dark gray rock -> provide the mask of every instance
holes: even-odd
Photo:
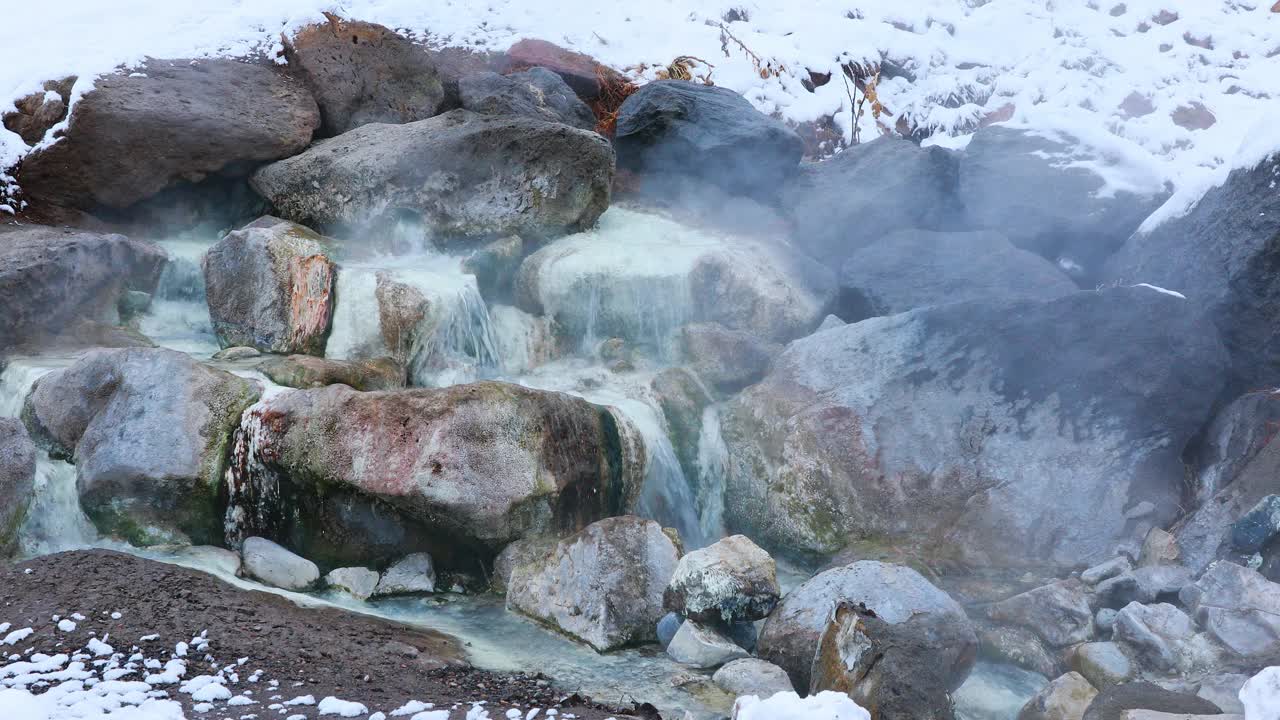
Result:
[[[1194,573],[1200,573],[1215,559],[1228,558],[1243,562],[1242,554],[1233,551],[1231,540],[1231,526],[1266,497],[1276,491],[1275,477],[1280,476],[1280,443],[1268,443],[1238,474],[1233,481],[1177,523],[1171,530],[1178,539],[1183,563]]]
[[[456,99],[449,90],[446,79],[437,68],[428,51],[386,27],[368,22],[335,19],[331,22],[306,26],[285,43],[288,66],[305,80],[319,105],[321,121],[320,131],[323,136],[337,135],[367,123],[406,123],[429,118],[456,106]]]
[[[608,207],[615,160],[608,142],[594,133],[526,118],[486,116],[459,109],[430,119],[400,125],[370,124],[317,143],[300,155],[262,168],[253,175],[251,185],[284,216],[311,227],[324,228],[388,220],[396,213],[416,214],[443,237],[482,238],[514,234],[536,238],[554,236],[591,226]]]
[[[36,449],[21,422],[17,419],[0,417],[0,559],[8,557],[17,547],[17,534],[25,518],[34,493],[34,478],[36,466]]]
[[[1273,320],[1280,311],[1280,283],[1275,268],[1280,259],[1280,194],[1274,190],[1280,179],[1280,156],[1275,156],[1253,168],[1234,170],[1222,186],[1211,189],[1186,216],[1167,220],[1150,232],[1135,234],[1107,265],[1107,278],[1122,282],[1146,282],[1178,291],[1199,307],[1206,308],[1217,325],[1231,357],[1235,379],[1234,389],[1249,390],[1275,385],[1280,377],[1280,327]]]
[[[698,377],[721,392],[732,393],[763,378],[773,357],[782,351],[781,345],[764,341],[749,333],[738,330],[731,330],[718,323],[692,323],[681,327],[681,340],[684,352],[691,362],[691,367]]]
[[[989,608],[988,615],[994,620],[1023,626],[1031,630],[1052,646],[1059,647],[1084,642],[1093,635],[1093,614],[1081,583],[1074,581],[1062,581],[1033,589],[998,602]]]
[[[1117,576],[1129,573],[1132,569],[1132,562],[1126,556],[1117,556],[1109,560],[1098,564],[1089,568],[1081,573],[1081,580],[1089,585],[1097,585],[1102,582]]]
[[[195,182],[212,175],[245,176],[255,164],[285,158],[306,148],[320,119],[315,102],[303,84],[274,67],[226,59],[176,60],[151,60],[134,72],[104,75],[72,110],[69,127],[61,140],[24,158],[18,178],[26,196],[36,204],[48,204],[92,211],[99,206],[126,208],[180,182]]]
[[[223,536],[221,494],[229,442],[244,410],[260,397],[257,384],[199,363],[186,354],[164,349],[131,348],[91,351],[70,366],[40,377],[26,403],[24,418],[33,437],[54,455],[74,461],[81,506],[102,532],[142,545],[180,541],[199,544],[219,544]]]
[[[791,343],[762,382],[745,390],[724,411],[723,431],[730,458],[726,497],[729,528],[790,551],[836,552],[853,536],[885,538],[924,546],[926,550],[995,564],[1058,563],[1066,567],[1115,554],[1119,545],[1139,542],[1145,528],[1128,517],[1129,510],[1145,502],[1150,524],[1170,523],[1181,507],[1182,449],[1201,426],[1217,394],[1226,356],[1211,326],[1185,301],[1141,287],[1072,294],[1052,301],[990,301],[938,306],[832,329]]]
[[[678,613],[668,612],[658,622],[656,626],[656,634],[659,645],[665,650],[677,633],[684,621],[684,620]]]
[[[783,123],[756,110],[745,98],[729,89],[684,81],[667,80],[647,83],[625,100],[619,109],[615,138],[619,167],[643,173],[676,173],[698,177],[743,195],[772,195],[784,180],[795,172],[803,152],[803,143],[798,135]]]
[[[921,307],[972,300],[1015,298],[1050,300],[1079,290],[1073,282],[1044,258],[1015,247],[1001,234],[989,231],[967,232],[937,232],[913,229],[894,232],[854,252],[843,265],[835,313],[850,323],[870,317],[894,314]]]
[[[1164,200],[1164,194],[1143,196],[1121,191],[1105,197],[1098,195],[1105,183],[1102,177],[1083,167],[1063,167],[1076,159],[1079,147],[1068,138],[1054,140],[1025,131],[991,125],[978,131],[961,155],[957,193],[969,227],[1002,232],[1014,245],[1040,255],[1060,265],[1089,286],[1099,277],[1104,262]],[[1146,278],[1132,282],[1160,282]]]
[[[1173,713],[1214,715],[1222,713],[1219,707],[1208,701],[1192,695],[1170,691],[1148,682],[1131,682],[1102,689],[1085,711],[1082,720],[1124,720],[1124,711],[1136,709]]]
[[[434,593],[436,583],[436,573],[431,556],[427,553],[413,553],[394,562],[382,575],[373,593],[375,597],[411,594]]]
[[[586,130],[594,130],[597,122],[595,115],[564,81],[559,75],[545,68],[535,67],[525,71],[504,76],[490,71],[463,76],[458,82],[459,97],[462,108],[486,115],[516,115],[544,121],[561,123]]]
[[[818,260],[834,268],[841,268],[851,254],[893,232],[912,228],[943,229],[954,227],[958,213],[954,194],[957,174],[956,154],[938,147],[922,148],[904,139],[886,136],[850,148],[822,162],[803,165],[798,175],[783,188],[782,200],[791,217],[796,244]]]
[[[1271,440],[1280,426],[1280,395],[1266,390],[1249,392],[1239,397],[1218,412],[1204,434],[1204,440],[1195,448],[1196,484],[1196,498],[1199,503],[1205,503],[1231,483]]]
[[[154,245],[119,235],[57,229],[41,226],[12,226],[0,231],[0,308],[0,355],[16,346],[58,333],[78,320],[113,321],[120,297],[129,290],[154,292],[166,259],[163,251]]]
[[[1236,551],[1251,553],[1259,551],[1280,532],[1280,495],[1268,495],[1231,526],[1231,543]]]

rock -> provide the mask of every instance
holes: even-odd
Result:
[[[1217,561],[1211,565],[1195,583],[1184,588],[1180,595],[1182,603],[1206,632],[1236,655],[1246,658],[1268,658],[1280,653],[1280,585],[1266,580],[1256,571],[1224,561]]]
[[[220,350],[212,356],[212,359],[231,362],[261,357],[262,353],[255,348],[244,346],[235,346]]]
[[[48,130],[65,118],[71,89],[77,78],[73,76],[59,80],[50,80],[43,83],[43,90],[29,94],[14,101],[15,112],[6,112],[1,117],[5,128],[20,136],[27,145],[34,146],[41,142]]]
[[[1033,631],[1025,627],[1001,625],[987,622],[976,622],[980,655],[999,662],[1023,668],[1045,677],[1055,677],[1061,674],[1065,668],[1059,653],[1050,651]]]
[[[922,148],[906,139],[885,136],[852,147],[824,161],[802,165],[799,174],[783,188],[781,205],[790,212],[796,244],[815,258],[833,268],[841,268],[852,253],[896,231],[912,229],[940,230],[955,226],[958,209],[955,198],[957,171],[957,154],[939,147]]]
[[[687,553],[680,559],[674,575],[664,593],[664,606],[690,619],[703,623],[731,623],[765,619],[777,604],[781,593],[776,576],[774,559],[745,536],[735,535],[720,540],[710,546]]]
[[[668,435],[686,478],[693,487],[697,508],[703,509],[722,501],[720,497],[721,488],[714,487],[715,483],[702,483],[703,478],[716,477],[712,468],[703,469],[702,464],[711,460],[701,449],[704,442],[704,429],[716,411],[712,408],[713,400],[700,380],[687,369],[677,367],[664,370],[655,375],[650,384],[667,425]]]
[[[1136,671],[1132,663],[1117,643],[1111,642],[1089,642],[1076,647],[1072,656],[1072,668],[1084,676],[1094,688],[1102,688],[1124,683],[1134,679]]]
[[[1142,602],[1151,602],[1169,596],[1176,596],[1184,586],[1192,581],[1191,573],[1187,568],[1176,565],[1160,565],[1156,566],[1139,567],[1132,574],[1137,586],[1136,599]]]
[[[427,553],[413,553],[393,563],[381,577],[374,592],[374,596],[379,597],[410,594],[431,593],[435,592],[436,575],[431,556]]]
[[[715,672],[713,682],[722,689],[736,697],[750,695],[769,697],[780,692],[795,692],[786,671],[776,665],[754,658],[743,658],[729,662]]]
[[[781,352],[782,348],[779,344],[763,342],[746,332],[730,330],[717,323],[692,323],[682,327],[680,332],[684,353],[692,362],[692,368],[699,378],[726,394],[730,394],[762,379],[772,358]]]
[[[180,182],[194,183],[208,176],[243,176],[256,164],[287,157],[305,149],[320,121],[315,102],[303,85],[272,66],[227,59],[176,60],[150,60],[131,74],[115,73],[99,77],[72,110],[68,128],[61,140],[25,157],[17,179],[31,202],[94,211],[97,207],[126,208]]]
[[[825,330],[846,325],[847,323],[840,318],[832,314],[828,314],[819,325],[815,332],[819,332]]]
[[[1088,585],[1093,586],[1117,576],[1129,573],[1133,567],[1131,561],[1126,556],[1118,556],[1090,568],[1081,573],[1081,580]]]
[[[557,541],[555,537],[534,536],[519,539],[507,545],[494,559],[491,589],[500,594],[505,594],[509,585],[511,576],[517,566],[529,562],[542,560],[554,549]]]
[[[1047,684],[1048,680],[1040,674],[1012,666],[989,663],[980,660],[962,686],[953,694],[956,717],[965,720],[1010,720],[1016,717],[1022,707]]]
[[[970,668],[956,678],[951,662],[939,662],[937,655],[942,638],[935,634],[937,630],[920,623],[888,622],[862,604],[853,604],[846,601],[837,603],[821,636],[811,669],[810,694],[830,690],[846,693],[862,706],[875,709],[878,717],[887,720],[909,720],[922,717],[953,718],[950,693],[962,684]],[[971,655],[967,665],[972,666]]]
[[[1138,709],[1140,710],[1126,710],[1121,715],[1122,720],[1247,720],[1243,715],[1229,715],[1218,713],[1206,714],[1167,713],[1156,711]]]
[[[514,280],[520,264],[524,257],[524,243],[518,236],[510,236],[492,241],[478,248],[462,262],[462,272],[474,275],[481,294],[492,302],[492,298],[509,298],[513,291]]]
[[[524,71],[504,76],[491,72],[476,73],[461,78],[458,83],[460,102],[462,109],[488,115],[512,115],[568,125],[586,130],[595,130],[597,120],[593,112],[555,72],[541,67],[534,67]]]
[[[1268,495],[1231,526],[1231,542],[1235,550],[1246,553],[1253,553],[1259,551],[1280,533],[1280,495]]]
[[[679,628],[666,648],[667,654],[676,661],[683,664],[702,669],[718,668],[728,662],[749,657],[749,653],[714,627],[691,620],[686,620]]]
[[[675,222],[659,215],[614,207],[601,217],[597,228],[547,244],[524,260],[516,279],[516,304],[528,313],[553,317],[563,338],[587,351],[599,338],[617,338],[658,357],[675,359],[678,347],[673,341],[678,328],[693,322],[717,322],[730,330],[746,332],[764,341],[783,342],[810,332],[821,317],[830,291],[811,279],[798,252],[781,241],[719,235]]]
[[[1000,233],[988,231],[966,232],[941,232],[912,229],[893,232],[854,251],[844,263],[839,279],[840,287],[835,309],[839,316],[852,323],[871,317],[895,314],[917,308],[963,301],[1009,298],[1049,300],[1076,292],[1078,288],[1068,277],[1042,257],[1015,247]]]
[[[677,559],[677,550],[656,522],[625,516],[604,519],[561,541],[543,563],[520,565],[513,573],[507,595],[507,607],[545,623],[585,642],[600,652],[655,639],[655,625],[663,615],[662,592],[675,570]]]
[[[325,136],[337,135],[368,123],[406,123],[430,118],[456,105],[456,101],[447,90],[445,80],[426,50],[388,28],[372,23],[334,18],[330,22],[306,26],[285,42],[285,56],[291,69],[306,81],[318,104],[321,118],[320,133]]]
[[[379,583],[379,574],[375,571],[360,567],[348,567],[333,570],[324,576],[325,584],[329,587],[340,590],[360,600],[367,600],[373,595]]]
[[[1143,529],[1127,515],[1140,502],[1151,503],[1147,522],[1165,525],[1180,511],[1181,448],[1196,434],[1216,396],[1224,354],[1212,330],[1186,301],[1143,288],[1115,288],[1047,301],[986,301],[937,306],[832,329],[791,343],[762,382],[743,391],[723,411],[722,433],[730,456],[725,513],[732,531],[748,534],[766,546],[823,554],[836,552],[853,536],[921,545],[927,551],[986,565],[1056,564],[1064,567],[1115,554],[1119,546],[1135,542]],[[1169,347],[1168,352],[1148,353],[1147,346]]]
[[[988,611],[988,616],[994,620],[1021,625],[1034,631],[1046,642],[1053,646],[1058,647],[1087,641],[1093,634],[1093,614],[1082,586],[1070,581],[1063,581],[1033,589],[994,604]]]
[[[1017,720],[1080,720],[1098,693],[1096,689],[1079,673],[1071,672],[1054,679],[1025,705],[1018,714]]]
[[[571,396],[494,381],[441,388],[362,393],[342,385],[280,393],[249,410],[236,437],[229,517],[240,533],[288,537],[290,544],[326,565],[381,564],[410,552],[428,551],[439,567],[475,567],[518,538],[570,533],[596,520],[628,511],[638,497],[645,464],[642,439],[610,410]],[[284,514],[280,508],[300,508]]]
[[[0,355],[23,343],[59,333],[79,319],[114,322],[115,309],[122,294],[130,290],[155,291],[166,256],[157,246],[118,235],[19,225],[0,229],[0,308]]]
[[[1122,609],[1117,616],[1113,632],[1114,641],[1131,648],[1139,659],[1157,670],[1184,673],[1211,667],[1217,659],[1217,652],[1208,639],[1198,633],[1192,619],[1176,607],[1166,603],[1147,605],[1134,602]]]
[[[1138,567],[1161,566],[1173,565],[1179,562],[1180,554],[1176,538],[1171,534],[1159,528],[1152,528],[1148,533],[1142,546],[1138,562]]]
[[[1276,252],[1275,238],[1280,234],[1280,200],[1272,187],[1280,177],[1280,156],[1273,156],[1254,167],[1234,170],[1222,185],[1210,189],[1186,215],[1167,220],[1148,232],[1134,234],[1107,264],[1108,279],[1120,282],[1147,282],[1181,292],[1197,307],[1206,308],[1216,325],[1232,358],[1233,388],[1248,389],[1271,386],[1280,367],[1280,335],[1270,319],[1276,315],[1280,294],[1275,287],[1275,274],[1269,269]]]
[[[301,389],[316,388],[334,384],[343,384],[362,391],[392,390],[406,387],[406,375],[404,366],[392,357],[349,361],[320,358],[308,355],[291,355],[287,357],[273,357],[259,364],[256,368],[277,384]]]
[[[1179,542],[1183,562],[1193,573],[1200,573],[1216,559],[1230,558],[1239,562],[1245,561],[1235,549],[1231,538],[1233,524],[1275,490],[1275,478],[1280,472],[1280,443],[1269,443],[1256,454],[1235,477],[1234,481],[1218,490],[1216,494],[1178,522],[1171,530]]]
[[[803,153],[803,140],[781,121],[763,114],[742,96],[726,88],[676,80],[661,80],[647,83],[624,100],[618,112],[615,138],[619,167],[639,173],[671,173],[692,176],[723,187],[733,193],[752,196],[773,196],[784,182],[795,173]]]
[[[1081,720],[1123,720],[1123,711],[1136,709],[1178,713],[1219,715],[1221,710],[1209,702],[1195,696],[1166,690],[1148,682],[1132,682],[1102,689],[1094,699]]]
[[[1245,714],[1246,710],[1240,698],[1240,694],[1243,687],[1250,678],[1246,675],[1229,673],[1206,676],[1201,682],[1196,696],[1215,704],[1225,713]],[[1275,709],[1280,711],[1280,706]]]
[[[310,589],[318,580],[320,576],[317,566],[310,561],[295,554],[272,541],[257,537],[245,538],[242,548],[243,567],[247,576],[272,586],[288,590],[301,591]]]
[[[28,398],[23,417],[33,437],[56,457],[72,458],[76,466],[80,506],[103,533],[120,537],[138,546],[178,541],[196,544],[221,543],[223,536],[221,496],[228,444],[242,413],[261,393],[255,383],[198,363],[188,355],[166,349],[130,348],[91,351],[68,367],[40,377]]]
[[[17,548],[18,533],[34,495],[34,484],[36,465],[36,449],[19,419],[0,417],[0,560],[9,557]]]
[[[809,720],[816,718],[835,720],[871,720],[871,715],[842,692],[823,692],[803,698],[794,693],[781,693],[765,699],[755,696],[740,697],[734,702],[732,720]]]
[[[1095,626],[1099,632],[1108,634],[1112,632],[1115,621],[1118,615],[1118,610],[1111,608],[1100,608],[1095,615]]]
[[[415,213],[441,237],[481,238],[514,234],[529,238],[545,238],[591,227],[608,206],[614,169],[613,153],[607,141],[593,133],[525,118],[485,116],[458,109],[430,119],[399,125],[371,124],[316,143],[301,155],[265,166],[253,175],[251,185],[286,217],[313,227],[358,226],[388,217],[387,212]]]
[[[944,673],[953,689],[963,681],[974,661],[977,642],[972,627],[958,603],[910,568],[876,561],[860,561],[820,573],[789,593],[765,622],[759,638],[758,656],[785,669],[797,688],[809,688],[812,665],[821,635],[829,624],[831,609],[839,602],[862,603],[885,623],[907,625],[934,639],[931,661]]]
[[[515,43],[506,51],[506,61],[501,72],[507,73],[537,67],[543,67],[557,74],[584,100],[589,102],[599,97],[606,86],[615,88],[627,82],[626,78],[616,71],[587,55],[569,50],[543,40],[525,38]]]
[[[1103,263],[1166,198],[1162,190],[1144,196],[1123,190],[1108,194],[1099,192],[1107,184],[1103,177],[1080,165],[1067,166],[1073,160],[1080,160],[1081,145],[1072,138],[1052,139],[1031,132],[990,125],[978,131],[961,155],[956,192],[970,227],[994,230],[1005,234],[1014,245],[1043,256],[1080,278],[1089,287],[1101,275]],[[1157,282],[1146,278],[1131,282]]]
[[[1244,707],[1244,713],[1247,720],[1252,720],[1256,718],[1274,718],[1280,711],[1280,667],[1273,667],[1266,668],[1248,680],[1241,689],[1239,695],[1239,701]]]
[[[266,217],[230,233],[207,251],[202,261],[208,309],[221,347],[250,346],[264,352],[323,355],[335,302],[334,290],[336,266],[328,256],[327,239],[297,224]]]
[[[1268,391],[1247,393],[1237,398],[1219,411],[1205,432],[1203,442],[1195,448],[1194,463],[1196,467],[1196,499],[1203,505],[1234,481],[1274,437],[1274,428],[1280,425],[1280,403],[1275,395]]]
[[[685,621],[679,614],[672,612],[667,612],[658,622],[656,628],[657,641],[664,651],[665,651]]]

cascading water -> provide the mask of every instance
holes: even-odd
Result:
[[[729,456],[721,432],[719,411],[714,405],[704,409],[698,443],[697,459],[699,478],[697,493],[700,527],[707,538],[718,538],[725,535],[724,518],[724,497]]]
[[[208,313],[201,259],[214,240],[206,238],[183,238],[158,241],[169,255],[148,312],[139,319],[139,330],[158,345],[199,356],[209,356],[218,351],[219,347]]]

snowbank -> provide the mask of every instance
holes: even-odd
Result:
[[[1111,179],[1117,187],[1172,182],[1179,192],[1157,219],[1180,212],[1234,166],[1254,163],[1280,147],[1274,112],[1266,124],[1267,106],[1280,91],[1280,76],[1268,55],[1280,48],[1280,17],[1267,2],[1205,2],[1201,0],[988,0],[886,0],[783,2],[779,0],[657,0],[620,6],[588,0],[562,0],[552,14],[540,0],[463,1],[349,0],[339,5],[320,0],[209,1],[196,7],[159,0],[118,0],[106,7],[96,0],[63,0],[52,3],[21,3],[0,13],[11,32],[0,52],[0,110],[50,79],[79,75],[72,98],[90,88],[93,76],[152,57],[241,56],[259,52],[274,56],[281,48],[281,34],[320,20],[322,9],[395,27],[432,44],[503,50],[522,37],[539,37],[583,51],[639,79],[649,79],[680,54],[710,61],[712,81],[742,93],[761,109],[800,123],[832,114],[847,137],[852,135],[852,115],[840,65],[886,63],[877,94],[890,115],[879,118],[889,128],[900,120],[941,134],[937,140],[953,145],[992,112],[1014,125],[1071,133],[1103,156],[1145,171]],[[0,168],[8,167],[28,150],[16,135],[0,128]],[[863,139],[875,135],[877,120],[867,111],[861,119]],[[810,92],[804,84],[828,72],[832,80]],[[763,78],[757,60],[781,71]]]
[[[764,700],[756,696],[745,696],[737,698],[733,710],[732,720],[870,720],[870,714],[851,699],[847,694],[827,691],[803,698],[792,692],[780,692]]]

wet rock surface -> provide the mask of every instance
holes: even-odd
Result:
[[[460,106],[464,109],[487,115],[516,115],[549,122],[556,122],[587,130],[594,130],[597,120],[593,112],[558,74],[543,67],[536,67],[503,76],[492,72],[477,73],[461,78],[458,83]]]
[[[319,358],[308,355],[291,355],[286,357],[273,357],[259,364],[256,368],[277,384],[300,389],[312,389],[337,384],[343,384],[362,391],[372,391],[402,389],[406,386],[405,367],[393,358],[378,358],[370,360],[348,361]]]
[[[0,558],[7,557],[16,549],[19,529],[32,499],[36,466],[36,449],[22,423],[15,418],[0,418]]]

